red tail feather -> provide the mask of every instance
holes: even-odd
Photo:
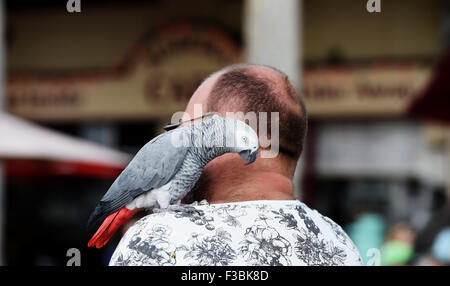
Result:
[[[118,229],[122,225],[134,216],[134,214],[142,209],[138,209],[130,210],[123,206],[122,208],[115,212],[111,214],[107,217],[94,235],[88,243],[88,247],[94,247],[100,248],[104,246]]]

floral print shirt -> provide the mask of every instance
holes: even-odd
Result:
[[[182,265],[221,266],[309,265],[314,266],[363,265],[359,252],[342,228],[331,220],[297,200],[280,201],[272,200],[216,204],[198,203],[161,210],[141,219],[132,226],[122,238],[110,261],[110,265],[120,266],[125,265]]]

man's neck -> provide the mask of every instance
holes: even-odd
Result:
[[[221,178],[208,186],[207,197],[208,202],[212,204],[219,203],[259,200],[294,200],[293,191],[293,185],[291,179],[279,173],[268,171],[261,171],[261,172],[246,174],[245,179],[243,180],[228,180],[225,178]]]

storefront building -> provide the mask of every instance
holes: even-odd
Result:
[[[405,220],[419,229],[425,225],[431,214],[444,200],[448,174],[448,147],[445,129],[407,116],[408,107],[427,85],[441,50],[440,43],[439,1],[383,1],[382,15],[368,14],[364,1],[351,1],[344,7],[331,0],[300,1],[297,16],[299,37],[298,76],[295,81],[306,100],[310,121],[310,127],[306,149],[300,162],[300,176],[296,178],[296,196],[344,226],[353,222],[358,214],[368,211],[380,213],[387,222]],[[65,13],[64,8],[51,3],[41,7],[11,6],[8,15],[8,53],[6,107],[8,112],[56,129],[132,153],[154,136],[162,132],[161,127],[169,122],[173,113],[183,110],[191,94],[206,76],[224,66],[246,60],[248,32],[246,17],[253,12],[247,1],[197,1],[190,3],[179,1],[132,1],[128,4],[86,4],[78,15]]]

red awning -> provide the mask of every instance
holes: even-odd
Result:
[[[113,177],[117,176],[130,160],[131,156],[125,153],[114,150],[110,148],[78,138],[70,136],[42,127],[38,125],[4,113],[0,113],[0,157],[4,162],[7,175],[82,175],[106,177]]]

